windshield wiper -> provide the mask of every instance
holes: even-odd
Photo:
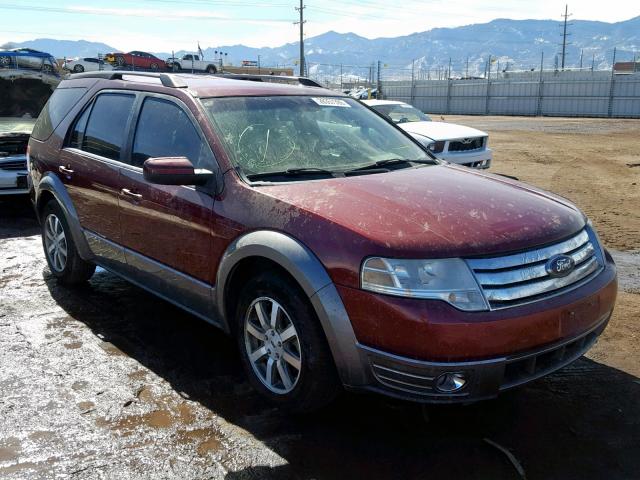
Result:
[[[254,180],[266,178],[283,176],[286,177],[309,176],[334,176],[335,172],[327,169],[316,167],[302,167],[298,168],[291,168],[281,171],[263,172],[246,174],[246,177],[250,180]]]
[[[396,165],[404,165],[411,166],[412,163],[427,164],[436,164],[437,162],[433,160],[429,159],[419,160],[415,160],[396,158],[394,159],[387,159],[378,161],[374,163],[353,169],[349,170],[344,173],[349,173],[368,170],[383,169],[384,167]]]

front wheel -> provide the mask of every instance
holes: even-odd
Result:
[[[158,64],[154,63],[151,63],[150,68],[153,71],[157,71],[159,68]]]
[[[82,259],[77,250],[64,214],[60,206],[54,201],[50,201],[44,208],[42,214],[42,238],[45,255],[50,271],[62,284],[71,285],[82,283],[88,280],[95,271],[95,265]]]
[[[250,280],[245,286],[237,307],[236,320],[237,339],[244,368],[253,387],[261,394],[277,405],[296,412],[309,412],[322,407],[335,398],[340,388],[333,360],[320,324],[303,291],[288,279],[270,272],[265,272]]]
[[[83,66],[79,64],[78,64],[74,66],[73,71],[76,73],[81,73],[85,70]]]

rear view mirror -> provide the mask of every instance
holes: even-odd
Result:
[[[158,158],[150,158],[145,161],[143,165],[143,173],[145,180],[151,183],[165,185],[202,185],[206,183],[214,176],[213,172],[203,169],[195,169],[193,165],[189,159],[185,157],[160,157]]]

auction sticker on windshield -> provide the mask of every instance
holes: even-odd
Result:
[[[321,106],[345,107],[350,108],[351,106],[345,101],[341,99],[332,98],[324,97],[312,97],[311,99],[316,103]]]

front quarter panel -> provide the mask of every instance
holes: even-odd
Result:
[[[224,316],[226,287],[235,266],[242,260],[249,257],[262,257],[273,261],[282,267],[296,280],[310,300],[319,319],[329,344],[339,374],[344,384],[353,386],[363,384],[366,377],[360,363],[353,329],[339,294],[322,264],[308,248],[293,238],[283,233],[269,230],[261,230],[248,233],[235,240],[227,249],[221,260],[216,285],[216,304],[219,311],[219,318],[225,319],[223,327],[227,332],[231,331],[228,318]]]

